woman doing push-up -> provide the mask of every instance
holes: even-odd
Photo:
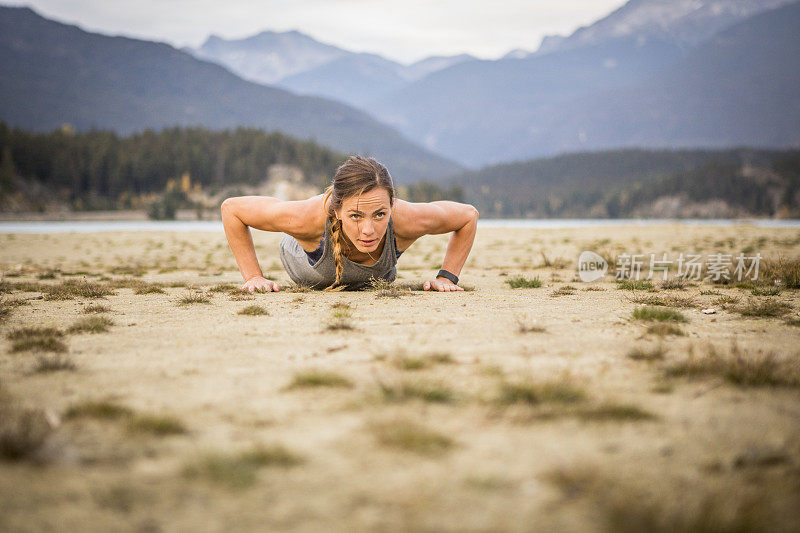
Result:
[[[228,198],[220,205],[225,234],[244,280],[242,291],[280,291],[277,282],[265,279],[259,265],[249,228],[286,233],[280,240],[279,256],[289,276],[295,283],[316,289],[333,290],[359,290],[367,287],[373,278],[393,282],[396,278],[396,264],[399,257],[411,244],[424,235],[452,233],[440,269],[434,279],[424,281],[423,290],[460,291],[458,277],[472,247],[477,228],[478,212],[472,205],[450,201],[415,203],[396,198],[392,179],[385,166],[372,158],[353,155],[337,169],[332,183],[323,194],[299,201],[283,201],[269,196],[244,196]]]

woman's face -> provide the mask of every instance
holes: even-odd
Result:
[[[360,252],[371,252],[377,249],[386,231],[391,211],[389,195],[385,188],[379,187],[368,192],[347,198],[343,200],[341,209],[335,213],[342,221],[342,228],[346,236]]]

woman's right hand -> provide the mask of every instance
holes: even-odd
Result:
[[[280,288],[278,284],[261,276],[254,276],[254,277],[246,281],[241,288],[242,291],[249,292],[278,292]]]

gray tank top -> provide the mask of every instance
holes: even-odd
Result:
[[[335,281],[336,273],[328,219],[326,216],[322,249],[322,255],[314,264],[310,264],[309,255],[294,237],[284,234],[280,241],[279,255],[285,269],[295,283],[317,289],[323,289]],[[341,283],[348,285],[347,290],[359,290],[368,287],[371,277],[391,282],[396,279],[396,265],[398,255],[392,217],[390,216],[382,252],[380,257],[374,265],[369,266],[354,262],[342,255],[341,259],[343,268]]]

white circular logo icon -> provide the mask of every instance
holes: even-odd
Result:
[[[583,251],[578,258],[578,275],[583,282],[592,282],[601,279],[605,274],[608,268],[608,265],[605,259],[597,253],[590,251]]]

